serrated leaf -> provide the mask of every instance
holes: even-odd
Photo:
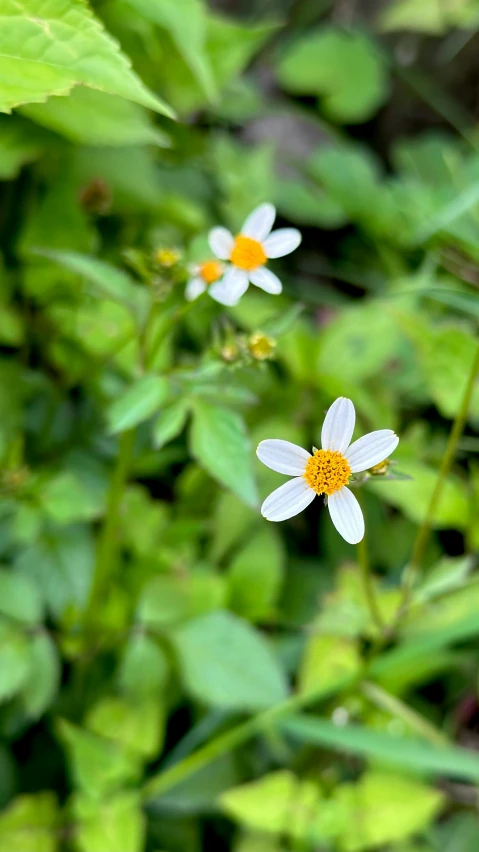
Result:
[[[138,105],[122,98],[82,86],[73,89],[69,97],[50,97],[45,104],[34,104],[23,107],[21,112],[37,123],[62,135],[71,141],[82,145],[119,146],[142,144],[150,144],[166,147],[170,145],[169,137],[160,129],[154,126],[149,118],[148,113]]]
[[[247,436],[243,420],[239,414],[229,409],[200,400],[196,400],[193,409],[193,422],[191,430],[191,447],[192,453],[201,465],[219,482],[232,490],[249,505],[256,506],[258,501],[257,491],[252,468],[250,443]]]
[[[104,30],[102,25],[82,0],[13,0],[4,0],[1,11],[0,40],[0,80],[7,81],[0,85],[0,112],[10,112],[12,108],[28,102],[44,102],[49,95],[67,95],[74,86],[81,84],[132,100],[157,111],[172,116],[169,108],[148,90],[132,70],[130,61],[122,54],[116,41]]]
[[[165,378],[153,375],[147,375],[138,380],[113,402],[107,413],[109,428],[110,432],[117,433],[130,429],[144,421],[154,414],[167,399],[170,389],[169,383]]]
[[[288,692],[283,672],[263,636],[247,623],[230,613],[219,611],[201,616],[172,631],[170,637],[179,660],[182,679],[187,690],[200,701],[208,705],[239,710],[258,710],[272,705],[284,699]]]
[[[329,25],[292,43],[278,66],[278,76],[281,83],[289,92],[302,95],[315,94],[321,97],[325,110],[332,118],[349,123],[365,121],[374,114],[387,95],[387,78],[383,62],[376,47],[369,37],[358,31],[344,31]]]

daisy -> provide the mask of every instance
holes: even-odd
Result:
[[[364,519],[357,499],[347,487],[351,475],[368,469],[386,459],[397,447],[399,439],[392,430],[387,429],[371,432],[350,444],[355,424],[355,409],[350,399],[340,397],[334,402],[327,412],[322,429],[321,438],[322,449],[313,448],[313,455],[293,443],[277,439],[261,441],[257,449],[257,455],[264,464],[275,471],[295,477],[282,485],[266,498],[261,508],[262,515],[269,521],[282,521],[294,516],[307,507],[317,495],[324,494],[333,524],[347,542],[357,544],[364,537]]]
[[[209,244],[216,257],[222,261],[229,261],[229,265],[223,279],[212,287],[211,295],[215,298],[214,289],[218,291],[222,300],[228,299],[225,304],[235,305],[247,289],[250,282],[271,294],[279,294],[282,290],[281,280],[265,266],[269,259],[278,258],[290,253],[298,247],[301,241],[301,233],[295,228],[284,228],[271,232],[276,214],[275,206],[267,202],[256,208],[248,217],[244,223],[240,233],[235,237],[225,227],[214,227],[209,234]]]
[[[190,264],[189,269],[190,277],[187,283],[185,292],[185,296],[188,301],[193,301],[205,292],[212,285],[217,282],[222,278],[225,271],[225,265],[215,258],[206,260],[202,263]]]

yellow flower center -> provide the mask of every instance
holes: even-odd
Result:
[[[218,260],[208,260],[201,265],[200,268],[199,273],[204,282],[209,285],[218,280],[223,274],[223,266]]]
[[[251,354],[255,359],[261,361],[270,358],[273,353],[276,346],[276,341],[260,332],[256,332],[248,337],[248,347]]]
[[[304,477],[309,486],[318,494],[322,494],[331,495],[339,490],[348,483],[351,473],[351,468],[346,458],[339,451],[325,450],[320,449],[315,451],[314,455],[307,461]]]
[[[175,265],[179,261],[180,257],[180,253],[173,249],[157,249],[155,256],[156,262],[160,265],[166,268],[169,268]]]
[[[266,255],[260,242],[249,237],[240,234],[236,238],[230,257],[231,263],[235,266],[248,271],[253,270],[265,263],[267,259]]]

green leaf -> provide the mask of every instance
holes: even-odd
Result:
[[[153,125],[146,111],[139,106],[122,98],[82,86],[73,89],[69,96],[60,98],[54,97],[48,99],[46,103],[29,105],[22,108],[21,112],[37,123],[62,135],[72,142],[84,145],[121,146],[140,144],[151,144],[166,147],[170,145],[169,137],[160,129]]]
[[[366,772],[358,783],[340,785],[336,792],[335,798],[339,805],[350,812],[352,819],[345,820],[340,840],[341,852],[360,852],[402,840],[424,829],[443,806],[445,797],[441,792],[409,778],[383,772]]]
[[[218,91],[205,43],[207,30],[207,9],[201,0],[182,0],[181,5],[170,0],[127,0],[128,4],[142,15],[167,30],[181,55],[209,99],[214,101],[218,95]]]
[[[225,754],[217,760],[213,761],[178,784],[171,790],[160,795],[156,801],[154,797],[148,799],[149,804],[153,807],[158,806],[163,812],[180,814],[210,812],[216,809],[216,800],[219,795],[238,782],[238,772],[234,754]]]
[[[110,432],[117,433],[133,428],[153,415],[169,396],[170,386],[165,378],[153,375],[147,375],[138,380],[114,401],[107,413],[109,428]]]
[[[461,778],[477,783],[479,779],[479,757],[461,748],[444,746],[435,746],[424,740],[411,737],[401,737],[355,725],[339,727],[332,722],[314,716],[296,715],[280,723],[281,730],[295,738],[313,745],[318,745],[382,762],[395,767],[401,767],[415,773]]]
[[[7,180],[16,178],[23,166],[39,158],[47,148],[49,136],[32,125],[18,117],[12,117],[0,116],[0,180]]]
[[[329,26],[297,40],[288,48],[278,67],[278,77],[281,84],[292,94],[320,96],[326,113],[332,118],[346,123],[361,122],[371,117],[385,100],[388,88],[385,67],[377,48],[367,36],[358,31],[345,31]]]
[[[63,470],[45,479],[40,476],[37,486],[39,502],[43,511],[54,522],[59,525],[96,519],[101,514],[104,507],[102,502],[98,500],[98,494],[92,492],[85,482],[71,470]]]
[[[173,576],[158,576],[149,581],[143,588],[138,607],[138,618],[141,623],[151,627],[161,628],[174,624],[187,618],[191,614],[190,603],[190,585],[185,578]]]
[[[52,613],[59,615],[69,606],[83,606],[86,600],[94,563],[94,553],[92,536],[89,527],[76,525],[56,529],[40,537],[18,557],[16,564],[18,570],[33,580],[36,584],[42,599]]]
[[[229,608],[238,614],[252,621],[259,621],[273,617],[284,574],[285,564],[285,556],[281,539],[276,531],[267,526],[261,529],[236,555],[229,568],[228,573]]]
[[[76,821],[75,846],[80,852],[119,852],[141,852],[145,848],[146,820],[142,812],[140,798],[137,792],[131,791],[127,791],[118,793],[100,802],[92,801],[88,796],[76,795],[73,800],[73,809]]]
[[[257,491],[252,469],[250,445],[242,417],[232,410],[200,400],[195,400],[193,410],[193,422],[191,432],[191,452],[207,472],[225,486],[229,488],[249,505],[256,506],[258,502]]]
[[[139,700],[160,694],[164,689],[167,682],[170,670],[170,663],[161,647],[149,636],[141,634],[137,635],[133,634],[130,638],[122,653],[118,673],[118,680],[120,688],[129,695]]]
[[[16,572],[0,568],[0,613],[25,624],[32,625],[40,623],[43,617],[43,608],[38,589],[31,579]]]
[[[56,852],[58,847],[56,834],[59,826],[59,818],[56,798],[53,792],[42,792],[32,795],[22,795],[15,798],[0,816],[0,852]]]
[[[86,720],[86,727],[94,733],[105,738],[110,739],[143,758],[150,759],[158,757],[163,743],[165,727],[165,715],[164,708],[157,697],[147,699],[131,701],[115,697],[104,697],[89,710]]]
[[[272,705],[286,698],[287,688],[284,675],[263,636],[245,622],[230,613],[221,611],[207,614],[189,622],[173,631],[170,637],[178,657],[183,682],[188,692],[198,700],[208,705],[239,710],[258,710]]]
[[[362,662],[356,643],[352,640],[344,637],[328,636],[312,633],[307,642],[299,674],[299,692],[317,692],[324,687],[325,693],[344,682],[349,682],[355,674],[358,674],[361,668]]]
[[[418,461],[407,460],[404,464],[404,473],[411,477],[411,481],[377,481],[369,480],[366,487],[377,495],[381,499],[402,510],[406,516],[417,523],[421,523],[425,516],[430,503],[431,496],[437,480],[437,471]],[[456,478],[450,477],[444,482],[439,502],[436,508],[433,520],[433,525],[438,528],[451,528],[464,529],[467,523],[467,508],[468,502],[465,484]]]
[[[0,621],[0,702],[7,700],[20,691],[26,682],[31,670],[30,642],[24,632]]]
[[[232,817],[237,821],[253,829],[275,834],[281,834],[287,831],[290,824],[295,805],[295,799],[298,793],[299,783],[295,775],[287,770],[281,770],[267,775],[256,781],[231,789],[221,795],[220,800],[221,807]]]
[[[81,84],[132,100],[157,111],[172,116],[169,108],[150,92],[131,69],[130,61],[120,51],[117,42],[108,34],[86,4],[78,0],[52,0],[46,8],[43,0],[25,0],[20,4],[14,0],[4,0],[2,7],[2,24],[0,28],[0,80],[7,81],[0,85],[0,112],[10,112],[12,108],[28,102],[44,102],[49,95],[67,95],[74,86]]]
[[[57,721],[57,735],[65,747],[72,777],[75,787],[92,798],[105,796],[128,783],[137,782],[140,770],[140,764],[138,758],[112,741],[97,736],[74,725],[63,719]]]
[[[26,714],[31,718],[35,719],[41,716],[53,702],[59,687],[61,670],[59,655],[55,644],[47,633],[39,633],[32,637],[30,649],[31,661],[31,672],[22,690],[22,701]]]
[[[35,252],[56,262],[65,268],[80,275],[93,285],[93,293],[98,296],[122,303],[140,315],[144,314],[146,303],[147,293],[134,283],[133,279],[125,272],[110,264],[95,258],[75,252],[63,251],[49,251]]]
[[[179,399],[165,408],[160,413],[155,423],[153,433],[153,440],[156,447],[160,448],[178,436],[184,428],[188,415],[190,406],[188,400]]]

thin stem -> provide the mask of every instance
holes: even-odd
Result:
[[[105,519],[99,537],[95,570],[89,598],[85,614],[85,625],[87,629],[94,624],[98,604],[108,585],[117,552],[117,535],[119,520],[119,512],[127,480],[134,442],[134,429],[121,433],[119,441],[119,451],[111,482]]]
[[[356,546],[358,561],[360,567],[364,593],[372,621],[378,629],[379,633],[382,634],[385,626],[376,596],[373,578],[371,572],[366,536]],[[362,503],[358,496],[358,500],[361,504],[361,508],[364,510]]]
[[[147,782],[143,789],[143,795],[146,801],[163,794],[216,759],[243,744],[256,735],[269,728],[272,723],[282,717],[325,699],[354,684],[358,680],[358,676],[347,676],[332,689],[326,690],[322,687],[315,691],[297,694],[262,712],[218,736],[176,764],[168,768]]]
[[[459,410],[450,433],[446,449],[426,513],[418,532],[414,545],[411,559],[404,573],[403,584],[403,596],[395,619],[394,626],[400,621],[409,603],[413,587],[419,573],[425,550],[430,537],[432,524],[446,479],[456,454],[457,446],[463,432],[475,383],[479,370],[479,344],[478,342],[464,391]]]
[[[366,681],[361,684],[361,690],[366,697],[381,709],[400,719],[408,726],[435,745],[448,745],[448,740],[446,736],[426,719],[398,698],[392,695],[376,684]]]

